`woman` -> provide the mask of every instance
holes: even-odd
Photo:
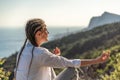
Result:
[[[39,46],[43,43],[47,41],[48,41],[48,33],[45,22],[41,19],[32,19],[27,22],[25,30],[26,34],[26,39],[22,48],[19,53],[17,57],[16,72],[16,80],[63,80],[62,74],[64,73],[65,74],[64,72],[60,73],[60,75],[56,77],[54,72],[52,68],[58,68],[69,67],[73,67],[77,68],[77,67],[90,65],[104,62],[109,58],[109,54],[105,54],[110,52],[105,52],[99,57],[95,59],[83,59],[85,60],[76,59],[70,60],[65,58],[61,56],[59,56],[60,54],[60,49],[58,48],[54,49],[53,53],[52,53],[47,49]],[[74,69],[69,68],[65,71],[71,71]],[[66,77],[70,77],[72,76],[68,76]]]

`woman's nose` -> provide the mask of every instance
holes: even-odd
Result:
[[[47,32],[49,35],[48,29]]]

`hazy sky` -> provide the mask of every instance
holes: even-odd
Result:
[[[0,27],[23,27],[28,19],[35,18],[41,18],[45,21],[48,26],[87,26],[89,22],[91,17],[94,16],[99,16],[105,11],[112,12],[110,13],[120,14],[120,0],[0,0]]]

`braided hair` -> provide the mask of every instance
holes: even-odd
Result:
[[[41,19],[39,19],[35,18],[37,19],[32,19],[27,22],[25,29],[26,34],[26,38],[23,46],[21,49],[19,54],[18,57],[16,64],[16,72],[15,76],[16,78],[17,70],[19,63],[22,52],[25,47],[27,40],[29,40],[33,46],[32,51],[32,55],[29,67],[28,71],[28,75],[27,78],[28,78],[30,70],[30,69],[32,62],[34,54],[33,56],[33,54],[34,48],[40,46],[36,43],[35,39],[35,35],[37,31],[41,31],[42,30],[44,26],[43,27],[44,21]]]

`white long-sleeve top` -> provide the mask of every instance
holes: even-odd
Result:
[[[51,77],[51,68],[56,68],[71,67],[80,67],[80,59],[74,59],[70,60],[61,56],[59,56],[55,55],[48,50],[48,49],[41,47],[35,47],[33,53],[33,58],[30,70],[29,75],[28,74],[29,67],[32,56],[32,51],[33,45],[29,42],[28,42],[25,47],[21,55],[21,56],[18,67],[16,76],[16,80],[27,80],[27,76],[28,78],[28,80],[54,80]]]

